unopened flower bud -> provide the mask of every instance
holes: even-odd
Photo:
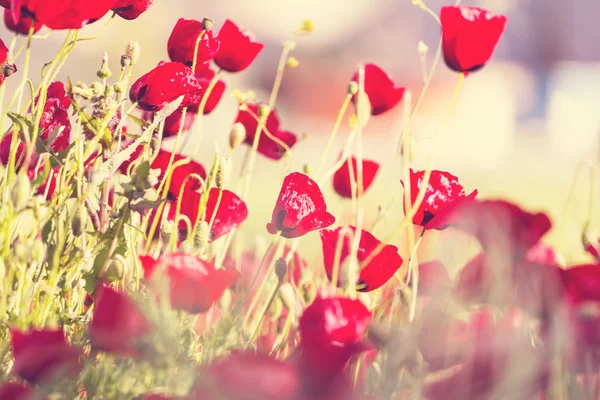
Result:
[[[91,98],[94,94],[93,90],[83,83],[82,82],[78,82],[75,86],[73,86],[71,91],[73,95],[78,95],[82,97],[87,100],[91,99]]]
[[[74,236],[77,237],[81,236],[82,233],[85,228],[85,212],[82,206],[77,206],[75,213],[71,222],[71,229]]]
[[[225,188],[229,180],[231,173],[231,160],[227,158],[219,158],[217,170],[215,180],[215,184],[218,190],[222,190]]]
[[[106,79],[110,77],[112,74],[108,66],[108,54],[105,52],[102,58],[102,64],[100,70],[97,72],[97,76],[102,79]]]
[[[287,263],[286,263],[284,258],[280,258],[276,261],[275,266],[275,273],[278,278],[280,282],[284,279],[287,272]]]
[[[310,164],[304,164],[303,166],[303,170],[304,174],[309,175],[311,174],[312,170]]]
[[[261,104],[259,107],[259,116],[265,118],[270,114],[271,110],[269,106],[265,104]]]
[[[418,53],[420,56],[424,56],[428,53],[429,49],[429,48],[423,41],[419,41],[418,44],[417,49]]]
[[[116,260],[111,260],[107,269],[105,277],[109,282],[113,282],[122,279],[124,275],[124,267],[122,263],[120,261]]]
[[[353,96],[357,94],[359,89],[359,86],[357,82],[355,81],[353,81],[349,83],[348,88],[348,93]]]
[[[99,95],[102,93],[103,89],[103,85],[99,82],[93,82],[91,87],[94,95]]]
[[[115,93],[121,93],[125,92],[127,85],[127,81],[125,80],[121,80],[119,81],[113,85]]]
[[[293,68],[295,68],[299,66],[299,62],[298,59],[292,56],[288,57],[288,58],[286,63],[288,67]]]
[[[204,18],[202,21],[202,26],[204,30],[211,30],[213,26],[213,22],[212,20],[208,18]]]
[[[165,220],[161,223],[160,230],[160,236],[162,240],[166,243],[169,243],[171,238],[174,231],[173,223],[171,221]]]
[[[22,171],[17,176],[17,181],[16,181],[12,191],[12,198],[14,206],[18,210],[25,208],[27,204],[32,193],[31,183],[28,176],[26,172]]]
[[[208,222],[204,221],[199,221],[196,231],[193,238],[194,246],[195,248],[200,250],[207,246],[210,241],[210,235],[209,226]]]
[[[138,42],[134,41],[131,41],[126,45],[125,52],[121,57],[121,64],[123,68],[135,65],[139,57],[140,51],[140,47]]]
[[[229,141],[230,146],[233,150],[243,143],[246,137],[246,130],[244,125],[240,122],[236,122],[233,126],[230,132]]]

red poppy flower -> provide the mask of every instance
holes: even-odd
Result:
[[[325,200],[316,182],[306,175],[296,172],[290,174],[285,178],[273,212],[271,222],[267,224],[267,229],[269,233],[274,234],[280,232],[282,237],[289,239],[302,236],[314,230],[325,228],[331,225],[335,222],[335,217],[326,211],[326,205]]]
[[[151,327],[147,318],[134,302],[126,294],[116,291],[110,287],[103,286],[97,290],[92,319],[89,325],[89,332],[90,342],[95,349],[127,356],[141,356],[140,340],[150,333]]]
[[[50,147],[53,151],[58,152],[68,147],[70,141],[71,125],[68,111],[71,104],[62,82],[53,82],[48,88],[46,102],[40,121],[40,137],[43,141],[49,139],[57,130],[62,128],[62,130],[54,140],[50,143]],[[36,101],[40,100],[38,95]]]
[[[350,173],[350,167],[347,161],[335,173],[333,179],[333,185],[336,193],[345,198],[352,198],[352,185]],[[372,183],[379,168],[379,164],[375,161],[363,160],[363,193],[369,188]],[[353,172],[354,182],[357,182],[358,171],[357,170],[357,161],[355,157],[351,157],[351,163]]]
[[[455,7],[453,6],[443,7],[441,11],[442,35],[442,46],[444,58],[448,67],[457,72],[467,73],[481,69],[491,57],[505,28],[506,22],[506,17],[501,15],[496,16],[481,8],[460,5]]]
[[[204,115],[211,113],[216,107],[220,101],[226,89],[226,83],[220,78],[213,87],[207,99],[203,112]],[[195,75],[202,87],[200,98],[204,97],[205,93],[216,73],[208,67],[198,70]],[[197,104],[190,106],[189,110],[198,113],[199,109],[199,102]]]
[[[180,62],[192,68],[194,56],[196,52],[196,44],[198,37],[203,30],[203,25],[201,21],[190,19],[180,18],[177,22],[170,36],[167,44],[169,57],[173,61]],[[207,30],[203,33],[197,48],[197,55],[196,72],[206,68],[214,58],[220,46],[220,42],[218,34],[212,30]]]
[[[178,135],[180,128],[181,128],[183,134],[190,129],[194,122],[197,115],[189,109],[187,111],[184,119],[183,120],[183,127],[181,127],[182,122],[183,114],[183,109],[178,109],[165,119],[164,127],[163,132],[163,138],[173,137]]]
[[[551,223],[547,215],[543,213],[531,213],[522,209],[518,206],[509,202],[501,200],[491,200],[479,201],[474,200],[463,203],[457,212],[461,221],[456,227],[475,236],[479,241],[484,251],[490,255],[497,258],[501,257],[512,260],[517,259],[523,259],[527,251],[538,242],[543,235],[551,228]]]
[[[434,170],[431,173],[427,188],[422,202],[413,218],[413,223],[422,226],[426,229],[432,229],[441,230],[445,229],[454,223],[454,210],[466,200],[474,198],[477,194],[477,190],[473,191],[470,195],[466,196],[463,188],[459,183],[457,177],[446,172]],[[414,204],[419,193],[424,176],[425,171],[416,171],[410,170],[411,198],[412,205]],[[401,182],[403,186],[406,184]]]
[[[419,271],[418,292],[419,295],[428,296],[440,296],[449,292],[452,282],[451,278],[446,268],[442,262],[435,260],[427,262],[420,263],[418,267]],[[412,276],[409,282],[410,284],[412,281]]]
[[[226,20],[221,28],[219,32],[220,46],[214,60],[217,66],[228,72],[239,72],[247,68],[254,60],[258,54],[263,49],[264,44],[256,42],[252,33],[236,25],[231,20]]]
[[[174,169],[172,173],[169,188],[169,193],[174,197],[178,197],[181,189],[184,183],[187,178],[186,186],[186,190],[197,190],[201,188],[201,183],[195,178],[188,178],[192,174],[196,174],[205,180],[207,176],[204,167],[200,164],[190,159],[189,162]],[[151,164],[151,168],[160,170],[158,182],[162,181],[168,166],[172,153],[166,150],[160,149],[157,155]],[[175,154],[173,164],[174,164],[188,158],[179,154]]]
[[[113,9],[119,16],[127,20],[132,20],[136,19],[143,13],[149,9],[153,4],[153,0],[118,0]]]
[[[317,297],[306,309],[300,318],[299,325],[301,340],[299,347],[299,357],[297,361],[298,368],[303,380],[303,389],[308,393],[318,395],[326,392],[330,384],[340,375],[348,361],[355,355],[367,349],[363,339],[371,318],[371,313],[360,301],[342,297],[330,298]]]
[[[211,264],[191,255],[183,253],[174,253],[176,254],[165,255],[156,260],[149,256],[141,256],[140,258],[146,279],[150,279],[156,273],[157,269],[164,268],[164,272],[170,281],[170,295],[171,305],[174,309],[183,310],[194,314],[207,311],[221,296],[226,288],[232,285],[239,277],[237,270],[217,269]]]
[[[91,1],[69,0],[54,1],[24,0],[10,0],[2,3],[1,5],[6,8],[10,8],[14,23],[17,24],[22,14],[26,16],[34,19],[39,23],[45,25],[54,30],[71,29],[78,29],[101,18],[116,5],[117,0],[101,0]]]
[[[258,152],[271,159],[278,160],[282,158],[286,152],[286,148],[277,141],[282,142],[290,149],[295,145],[297,138],[294,134],[288,131],[281,130],[278,116],[276,110],[272,110],[267,119],[265,125],[271,136],[277,138],[278,141],[274,140],[263,131],[260,134],[258,146]],[[235,122],[241,122],[246,131],[245,143],[252,147],[259,123],[249,111],[239,109]],[[259,112],[259,104],[247,104],[248,109],[258,118]]]
[[[8,48],[1,39],[0,42],[0,86],[4,83],[5,79],[12,75],[13,73],[17,72],[17,67],[13,62]]]
[[[493,321],[493,316],[489,310],[483,309],[473,315],[468,324],[461,321],[441,322],[446,324],[446,328],[428,326],[425,332],[428,340],[423,341],[424,337],[420,337],[420,348],[427,360],[434,354],[430,354],[432,349],[443,351],[436,356],[443,358],[448,356],[455,366],[429,381],[423,387],[424,397],[432,400],[449,399],[491,398],[500,393],[512,398],[511,394],[519,394],[518,398],[532,398],[533,394],[546,388],[549,376],[549,351],[543,347],[533,345],[529,328],[526,324],[517,324],[511,314],[497,322]],[[448,362],[440,365],[448,366]]]
[[[250,352],[236,352],[218,359],[201,368],[200,376],[192,392],[192,398],[211,400],[224,399],[296,400],[300,391],[300,382],[294,367],[288,363],[276,359],[267,355]]]
[[[367,292],[377,289],[386,283],[402,265],[403,260],[398,254],[398,248],[391,245],[387,245],[360,271],[357,283],[356,283],[358,290]],[[354,234],[357,230],[353,225],[346,228],[340,227],[334,230],[321,230],[320,235],[322,244],[325,269],[329,278],[332,279],[336,252],[341,231],[348,229]],[[368,232],[363,230],[361,234],[357,256],[359,263],[369,258],[381,242]],[[342,246],[341,255],[339,263],[338,282],[333,283],[339,286],[343,285],[343,279],[346,274],[341,268],[343,263],[350,254],[351,246],[351,236],[349,232],[344,234],[342,241]]]
[[[396,87],[394,82],[389,74],[376,65],[368,63],[364,65],[365,74],[364,79],[364,89],[369,99],[371,107],[371,114],[374,116],[382,114],[396,106],[402,99],[404,94],[405,88],[401,87]],[[351,80],[358,83],[359,77],[358,71],[352,76]],[[356,94],[352,99],[356,102]]]
[[[5,136],[0,143],[0,161],[4,166],[8,165],[11,152],[11,145],[13,134],[15,133],[11,132]],[[15,151],[15,164],[18,169],[23,161],[25,156],[25,143],[18,139],[17,140],[17,148]]]
[[[234,193],[228,190],[223,190],[220,203],[214,219],[210,234],[210,240],[213,241],[226,234],[243,223],[246,219],[248,215],[248,210],[243,200]],[[197,217],[201,194],[193,191],[186,191],[185,198],[181,206],[181,214],[187,216],[193,224]],[[211,188],[204,215],[199,219],[209,222],[214,214],[220,191],[216,188]],[[173,220],[176,212],[175,207],[171,207],[168,217]],[[186,224],[182,221],[179,226],[180,230],[185,234]]]
[[[183,64],[178,62],[161,62],[152,70],[138,79],[132,86],[130,90],[130,100],[137,103],[140,108],[147,111],[156,111],[164,108],[167,104],[176,100],[181,96],[184,96],[181,107],[188,107],[200,101],[201,91],[201,86],[197,79],[190,68]]]
[[[33,32],[35,33],[39,31],[43,26],[43,24],[37,22],[31,18],[22,14],[17,23],[14,22],[12,16],[10,9],[4,9],[4,21],[7,28],[12,32],[24,35],[28,35],[30,31],[31,27],[33,27]]]
[[[36,193],[39,195],[45,195],[46,200],[51,200],[56,190],[57,186],[57,177],[60,171],[60,165],[53,170],[50,171],[50,174],[42,184],[39,187],[38,185]],[[28,169],[27,173],[30,180],[32,181],[41,173],[45,166],[41,165],[37,169],[33,168]]]
[[[15,362],[12,370],[21,377],[31,383],[41,383],[48,380],[61,379],[67,376],[77,374],[83,367],[79,360],[81,348],[67,344],[63,330],[38,330],[34,329],[27,332],[23,332],[12,329],[11,334],[11,341]]]
[[[0,400],[45,400],[47,397],[43,397],[33,389],[27,385],[15,382],[5,382],[0,385]]]

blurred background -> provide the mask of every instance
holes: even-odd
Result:
[[[596,165],[600,154],[600,27],[596,19],[600,12],[598,0],[465,0],[463,4],[479,6],[508,17],[507,29],[490,64],[466,79],[458,104],[449,118],[448,110],[458,75],[439,64],[424,105],[414,122],[416,168],[426,168],[429,154],[435,154],[434,168],[446,170],[458,176],[468,192],[478,188],[481,198],[505,198],[519,202],[526,210],[549,212],[555,227],[546,242],[555,244],[563,223],[562,214],[577,165],[588,159]],[[242,73],[226,75],[227,92],[218,108],[203,121],[201,162],[209,167],[216,142],[224,152],[231,125],[237,113],[237,101],[229,95],[233,89],[254,90],[259,100],[268,100],[282,46],[304,19],[311,19],[315,27],[313,34],[296,38],[299,47],[293,52],[300,66],[286,71],[276,106],[284,128],[307,137],[296,146],[291,160],[278,163],[259,157],[249,204],[250,216],[242,231],[250,242],[257,233],[265,237],[264,225],[269,219],[283,177],[291,168],[299,170],[307,163],[316,166],[346,92],[349,79],[362,62],[375,62],[392,75],[396,83],[413,91],[413,103],[424,84],[417,46],[421,40],[430,48],[426,63],[430,66],[441,31],[433,18],[407,0],[344,1],[340,0],[220,0],[156,0],[152,9],[133,22],[117,18],[99,39],[76,46],[60,76],[92,83],[103,52],[110,53],[112,71],[118,71],[120,55],[129,39],[141,43],[142,55],[133,75],[140,76],[167,57],[166,43],[177,18],[213,19],[216,30],[228,18],[252,31],[265,48],[251,67]],[[367,194],[367,228],[376,218],[379,207],[390,210],[374,233],[382,239],[401,220],[400,160],[394,157],[402,125],[402,105],[382,116],[371,119],[365,133],[365,157],[383,164],[373,186]],[[581,231],[587,215],[589,184],[585,174],[576,189],[575,206],[567,221],[566,259],[573,262],[585,259],[580,247]],[[54,33],[45,41],[34,42],[34,71],[53,58],[64,37]],[[339,200],[328,183],[323,189],[329,205],[341,224],[349,222],[350,202]],[[344,125],[328,158],[328,165],[334,165],[349,129]],[[454,246],[431,241],[427,248],[444,258]],[[426,0],[426,4],[436,12],[452,0]],[[90,35],[102,28],[103,20],[84,28],[83,35]],[[316,234],[301,243],[310,252],[319,241]],[[239,169],[245,153],[245,148],[234,153],[234,163]],[[8,42],[11,36],[5,29],[1,38]],[[600,233],[600,220],[595,222]]]

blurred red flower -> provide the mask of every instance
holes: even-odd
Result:
[[[418,294],[424,296],[442,296],[450,291],[452,284],[451,278],[446,268],[442,262],[437,260],[424,262],[418,265],[419,272],[418,290]],[[412,285],[412,276],[408,283]]]
[[[328,392],[330,386],[342,373],[347,363],[352,357],[368,348],[364,341],[364,336],[371,318],[371,313],[360,301],[342,297],[328,298],[317,297],[306,309],[300,318],[299,324],[301,339],[298,349],[297,367],[302,379],[302,388],[306,393],[317,397]]]
[[[91,346],[99,350],[126,356],[141,356],[140,341],[151,332],[151,327],[147,318],[133,300],[125,294],[106,286],[101,286],[97,291],[93,312],[93,316],[88,328]]]
[[[454,214],[455,209],[468,199],[473,199],[477,194],[477,190],[466,196],[463,188],[458,181],[457,177],[447,172],[434,170],[431,173],[427,188],[422,202],[413,218],[413,224],[422,226],[426,229],[432,229],[441,230],[445,229],[454,223]],[[422,185],[425,171],[414,171],[410,169],[410,178],[411,202],[415,203]],[[401,182],[404,188],[405,183]]]
[[[392,245],[387,245],[365,266],[359,272],[358,282],[356,282],[357,290],[367,292],[377,289],[386,283],[402,265],[403,260],[398,254],[398,248]],[[333,282],[338,286],[342,286],[346,271],[342,270],[343,263],[350,254],[352,242],[352,236],[356,233],[356,229],[353,225],[344,228],[339,227],[334,230],[327,230],[325,229],[320,231],[325,269],[329,279],[332,279],[335,263],[336,249],[338,245],[338,241],[341,241],[341,255],[338,266],[338,282]],[[360,238],[357,257],[360,264],[372,255],[381,242],[367,231],[363,230]],[[339,237],[343,229],[345,231],[343,239]]]
[[[179,107],[187,107],[199,102],[201,97],[201,86],[197,79],[190,68],[183,64],[178,62],[166,62],[162,61],[155,68],[138,79],[132,86],[130,90],[130,100],[138,105],[142,109],[148,111],[156,111],[161,109],[181,96],[184,96],[183,101]]]
[[[92,1],[70,0],[7,0],[0,2],[0,6],[10,9],[12,17],[14,23],[17,24],[22,15],[31,18],[44,25],[54,30],[73,29],[78,29],[101,18],[116,6],[117,0],[98,0]]]
[[[352,198],[352,183],[350,173],[350,166],[348,160],[335,173],[333,177],[333,185],[336,193],[345,198]],[[363,192],[365,192],[371,185],[379,168],[379,164],[377,162],[363,159]],[[350,160],[354,181],[358,185],[358,180],[357,161],[355,157],[351,157]]]
[[[219,79],[214,85],[208,96],[203,112],[204,115],[211,113],[219,103],[226,88],[225,80]],[[200,99],[205,96],[207,90],[216,73],[216,72],[207,67],[203,69],[197,69],[195,75],[202,87],[201,92]],[[196,113],[199,113],[199,103],[192,105],[189,109]]]
[[[271,222],[267,224],[268,233],[275,234],[280,231],[282,237],[290,239],[302,236],[314,230],[325,228],[331,225],[335,222],[335,217],[326,211],[326,205],[325,200],[316,182],[306,175],[294,171],[285,178],[278,198],[272,214]]]
[[[140,256],[140,258],[146,279],[151,279],[161,269],[168,278],[170,286],[169,290],[171,305],[174,309],[183,310],[195,314],[207,311],[221,296],[226,288],[234,284],[240,274],[234,269],[217,269],[211,264],[191,255],[183,253],[176,253],[168,255],[164,255],[157,259],[147,256]]]
[[[219,204],[218,209],[216,209],[219,195],[219,189],[212,187],[206,204],[205,213],[199,219],[210,223],[213,213],[215,215],[212,227],[210,233],[210,241],[213,241],[226,234],[243,223],[246,219],[248,215],[248,210],[244,201],[234,193],[228,190],[223,190]],[[193,191],[186,191],[184,195],[185,199],[181,205],[181,214],[187,216],[193,225],[196,220],[201,199],[201,194]],[[176,210],[176,206],[171,206],[168,217],[172,220],[175,218]],[[185,232],[187,225],[183,221],[179,224],[179,228],[186,236],[189,232]]]
[[[205,180],[207,176],[204,167],[196,161],[190,159],[187,163],[178,166],[172,171],[170,184],[168,190],[172,198],[177,198],[185,182],[185,191],[192,190],[197,190],[202,187],[201,183],[195,178],[189,175],[196,174]],[[174,154],[161,148],[150,166],[153,169],[158,169],[160,172],[158,178],[159,186],[164,177],[171,158],[173,155],[173,164],[189,158],[179,154]]]
[[[247,68],[254,60],[258,54],[263,49],[264,44],[257,42],[251,32],[239,27],[230,20],[226,20],[219,31],[220,47],[217,52],[214,60],[216,65],[227,72],[239,72]]]
[[[24,35],[28,35],[33,26],[33,33],[38,32],[44,25],[38,22],[37,22],[31,18],[24,15],[21,15],[16,24],[15,21],[14,23],[10,9],[4,9],[4,21],[7,28],[12,32]]]
[[[136,19],[143,13],[149,9],[153,4],[153,0],[118,0],[112,9],[115,12],[121,17],[127,20],[131,20]]]
[[[280,122],[276,110],[272,109],[268,117],[265,126],[270,135],[267,135],[264,130],[260,130],[260,134],[257,151],[270,159],[279,160],[286,154],[286,148],[280,144],[281,142],[291,149],[295,144],[297,140],[296,135],[291,132],[280,129]],[[246,132],[245,143],[252,147],[258,129],[259,109],[259,104],[246,104],[248,110],[239,109],[235,122],[240,122],[244,127]],[[274,140],[274,136],[278,141]]]
[[[396,87],[394,82],[390,75],[378,66],[374,64],[368,63],[364,65],[365,76],[364,74],[364,89],[369,99],[371,110],[371,114],[374,116],[380,115],[393,108],[402,100],[404,94],[405,88],[401,87]],[[359,79],[359,73],[357,72],[352,76],[351,81],[358,83]],[[356,96],[355,94],[352,101],[356,101]]]
[[[195,399],[217,400],[222,398],[233,399],[290,400],[296,400],[300,391],[300,381],[294,367],[287,362],[281,361],[267,355],[250,352],[235,352],[229,355],[218,359],[205,366],[201,367],[199,375],[191,396]]]
[[[179,109],[175,111],[169,116],[165,119],[162,138],[166,138],[173,137],[178,135],[181,128],[182,134],[186,132],[190,129],[194,122],[197,115],[188,108],[186,112],[185,118],[183,119],[183,109]],[[146,120],[151,120],[155,113],[148,113]],[[181,126],[182,122],[182,118],[183,120],[183,127]]]
[[[78,374],[84,366],[80,363],[81,347],[68,345],[62,329],[52,330],[41,330],[35,329],[25,332],[11,329],[11,341],[15,362],[13,366],[13,372],[29,382],[38,384]]]
[[[15,382],[5,382],[0,385],[0,400],[44,400],[48,398],[43,397],[32,388],[24,384]]]
[[[215,57],[220,46],[220,40],[217,32],[210,30],[203,31],[203,23],[199,20],[180,18],[177,22],[168,40],[167,48],[171,61],[180,62],[192,68],[195,52],[197,59],[195,71],[196,72],[207,68],[209,64]],[[196,43],[201,32],[202,36],[196,50]]]
[[[468,73],[482,68],[492,55],[506,26],[506,17],[501,15],[496,16],[481,8],[460,5],[444,7],[441,10],[442,38],[442,46],[444,59],[448,67],[457,72]]]

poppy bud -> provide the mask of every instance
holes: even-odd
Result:
[[[124,275],[124,268],[123,264],[119,261],[115,260],[111,260],[107,269],[105,277],[109,282],[113,282],[122,279]]]
[[[224,189],[229,179],[231,172],[231,160],[227,158],[219,158],[215,180],[216,187],[220,190]]]
[[[210,235],[209,226],[208,222],[203,220],[199,221],[193,240],[195,248],[200,250],[207,246],[210,240]]]
[[[14,64],[8,64],[10,65],[6,65],[4,68],[3,74],[5,78],[7,78],[9,77],[17,71],[16,66],[15,68]]]
[[[128,66],[134,66],[139,58],[140,52],[140,46],[138,42],[134,41],[130,41],[126,46],[125,51],[121,58],[121,64],[123,67]]]
[[[103,90],[103,85],[99,82],[93,82],[91,87],[93,92],[94,93],[92,94],[97,96],[101,94]]]
[[[306,175],[310,175],[312,171],[312,166],[311,168],[310,164],[304,164],[303,166],[303,170]]]
[[[276,261],[275,266],[275,273],[278,278],[280,282],[284,279],[287,272],[287,263],[286,263],[284,258],[280,258]]]
[[[208,18],[204,18],[202,21],[202,26],[204,30],[211,30],[213,26],[213,22],[212,20]]]
[[[82,233],[84,229],[85,221],[83,216],[84,216],[83,206],[78,206],[75,211],[75,215],[73,217],[71,224],[71,229],[74,236],[77,237],[81,236]]]
[[[114,91],[117,93],[121,93],[125,92],[127,85],[127,81],[125,80],[121,80],[119,81],[113,85]]]
[[[262,117],[267,117],[271,111],[271,110],[269,106],[265,104],[261,104],[259,107],[259,116]]]
[[[233,149],[237,148],[241,144],[243,143],[246,137],[246,130],[243,124],[237,121],[233,126],[230,133],[229,140],[230,147]]]
[[[161,223],[160,230],[160,236],[162,240],[166,243],[169,243],[170,240],[174,230],[173,223],[170,221],[165,220]]]
[[[12,193],[12,200],[14,205],[17,210],[23,209],[27,204],[31,195],[32,191],[31,187],[31,183],[28,176],[26,172],[22,172],[17,175],[17,180],[13,188]]]
[[[291,68],[295,68],[298,67],[299,63],[298,59],[294,57],[289,57],[286,62],[287,66]]]
[[[73,95],[78,95],[82,97],[87,100],[88,100],[92,98],[94,94],[92,89],[90,88],[85,84],[81,82],[79,82],[74,86],[72,87],[71,91]]]
[[[359,87],[358,83],[354,81],[351,81],[348,86],[348,93],[354,96],[355,95],[358,93]]]
[[[101,69],[97,72],[97,76],[102,79],[106,79],[110,77],[112,74],[108,66],[108,54],[105,52],[102,58],[102,62]]]

